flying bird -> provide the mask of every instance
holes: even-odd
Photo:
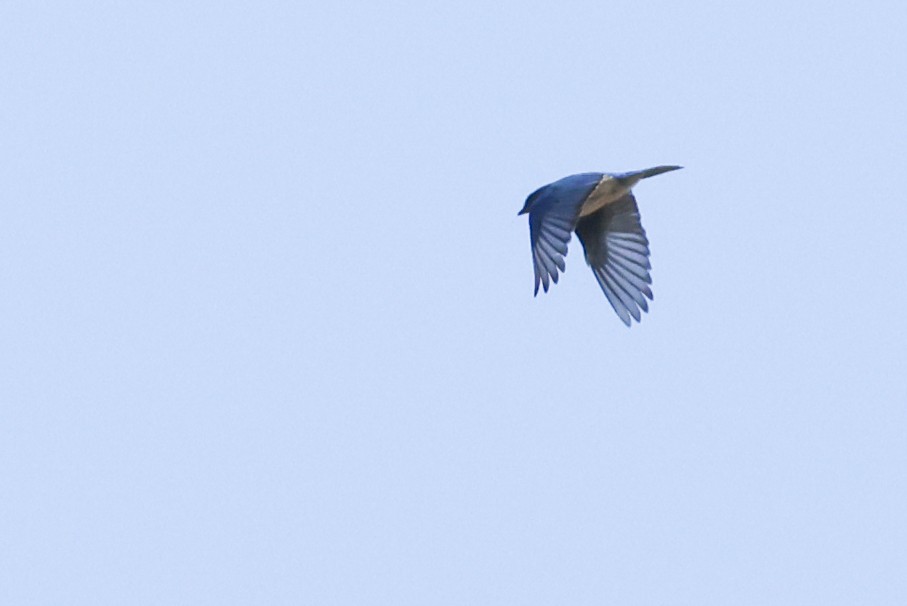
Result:
[[[631,190],[640,180],[682,168],[678,166],[658,166],[653,168],[622,173],[584,173],[569,176],[544,186],[529,195],[519,215],[528,213],[535,280],[534,295],[538,293],[540,282],[547,293],[549,281],[558,283],[558,270],[565,271],[564,257],[574,230],[584,248],[586,260],[610,304],[624,324],[631,326],[631,318],[640,322],[641,312],[648,312],[647,298],[652,300],[648,239],[641,223],[638,207]]]

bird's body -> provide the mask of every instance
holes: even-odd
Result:
[[[629,326],[631,317],[637,321],[641,319],[640,310],[648,311],[647,299],[652,300],[648,242],[631,189],[642,179],[682,168],[678,166],[659,166],[654,168],[623,173],[584,173],[569,176],[542,187],[531,194],[519,214],[528,213],[535,274],[535,295],[541,283],[547,293],[549,281],[558,282],[558,270],[565,270],[564,258],[572,231],[576,232],[584,248],[586,259],[604,293],[621,320]]]

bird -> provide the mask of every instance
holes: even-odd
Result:
[[[529,195],[518,215],[528,214],[535,283],[534,296],[538,294],[540,282],[546,293],[550,282],[558,283],[558,271],[565,272],[565,256],[574,230],[584,249],[585,258],[605,296],[621,321],[631,327],[631,319],[640,322],[642,312],[648,312],[648,300],[652,300],[648,238],[642,225],[636,200],[631,190],[640,180],[682,168],[674,165],[663,165],[641,170],[618,173],[603,173],[593,172],[571,175],[541,187]]]

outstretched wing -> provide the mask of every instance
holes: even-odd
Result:
[[[586,259],[605,295],[619,317],[628,327],[631,323],[631,317],[638,322],[641,318],[641,311],[648,311],[647,299],[652,300],[651,283],[648,240],[642,226],[637,205],[632,193],[627,193],[622,198],[583,218],[576,224],[576,232],[584,248]]]
[[[562,273],[565,269],[564,257],[567,253],[567,246],[577,222],[583,204],[599,182],[601,177],[601,173],[583,173],[565,178],[541,188],[529,196],[521,213],[529,212],[530,235],[535,277],[534,292],[537,296],[540,282],[547,293],[550,281],[557,283],[559,269]]]
[[[567,252],[571,234],[575,227],[583,200],[564,200],[552,196],[545,200],[541,200],[530,213],[529,220],[535,282],[533,294],[537,295],[540,281],[546,293],[549,287],[549,279],[556,284],[559,276],[558,271],[564,272],[565,268],[564,258]]]

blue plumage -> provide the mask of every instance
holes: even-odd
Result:
[[[565,258],[572,231],[576,232],[584,248],[586,259],[606,297],[622,321],[629,327],[632,319],[640,321],[642,312],[648,311],[647,299],[652,301],[648,240],[641,224],[638,208],[630,189],[642,179],[682,168],[678,166],[660,166],[648,169],[621,173],[584,173],[569,176],[542,187],[530,194],[519,214],[528,214],[535,280],[534,294],[538,294],[539,284],[547,292],[551,282],[557,283],[560,272],[565,270]]]

